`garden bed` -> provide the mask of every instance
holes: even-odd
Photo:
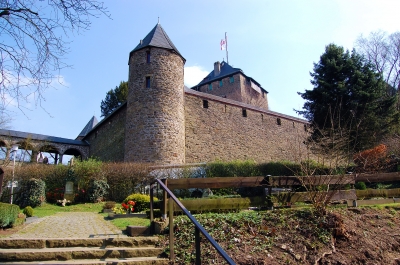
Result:
[[[146,213],[137,213],[125,214],[121,214],[109,213],[108,216],[109,219],[124,218],[145,218],[147,217]]]

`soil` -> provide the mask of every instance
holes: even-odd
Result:
[[[349,264],[400,264],[400,207],[389,207],[381,209],[365,207],[361,208],[352,208],[332,209],[323,217],[316,217],[300,210],[292,210],[279,213],[279,210],[274,213],[268,214],[263,218],[261,227],[253,226],[249,223],[241,224],[242,228],[228,228],[232,233],[222,233],[214,232],[210,233],[236,264],[244,265],[261,264]],[[208,245],[209,249],[205,248],[202,241],[202,264],[226,264],[218,254],[211,251],[212,247]],[[181,255],[185,252],[194,253],[194,249],[188,249],[183,251],[179,251],[176,264],[193,264],[193,256],[189,259]],[[218,231],[226,230],[226,226],[220,224]],[[191,240],[186,233],[182,240],[187,241]],[[178,235],[176,241],[178,246],[180,240]]]
[[[0,238],[6,237],[13,234],[17,232],[26,226],[25,224],[23,225],[21,225],[13,227],[9,228],[11,227],[5,228],[0,228]]]

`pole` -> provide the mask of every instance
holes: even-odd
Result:
[[[12,175],[11,190],[11,195],[10,204],[13,204],[13,195],[14,179],[15,163],[15,154],[13,154],[13,170]]]
[[[13,195],[14,179],[15,165],[15,161],[16,153],[18,149],[18,145],[13,145],[12,148],[11,152],[13,153],[13,169],[12,176],[11,189],[10,204],[13,204]]]
[[[225,31],[225,36],[226,50],[227,63],[229,64],[228,53],[228,45],[227,38],[227,34]]]

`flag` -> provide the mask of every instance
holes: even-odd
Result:
[[[221,49],[221,50],[225,50],[226,48],[226,42],[223,38],[220,43]]]

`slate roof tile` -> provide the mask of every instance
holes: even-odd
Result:
[[[175,51],[175,52],[185,60],[183,56],[180,53],[160,24],[157,24],[147,35],[131,52],[131,53],[150,46],[152,47],[156,47],[163,48]]]

